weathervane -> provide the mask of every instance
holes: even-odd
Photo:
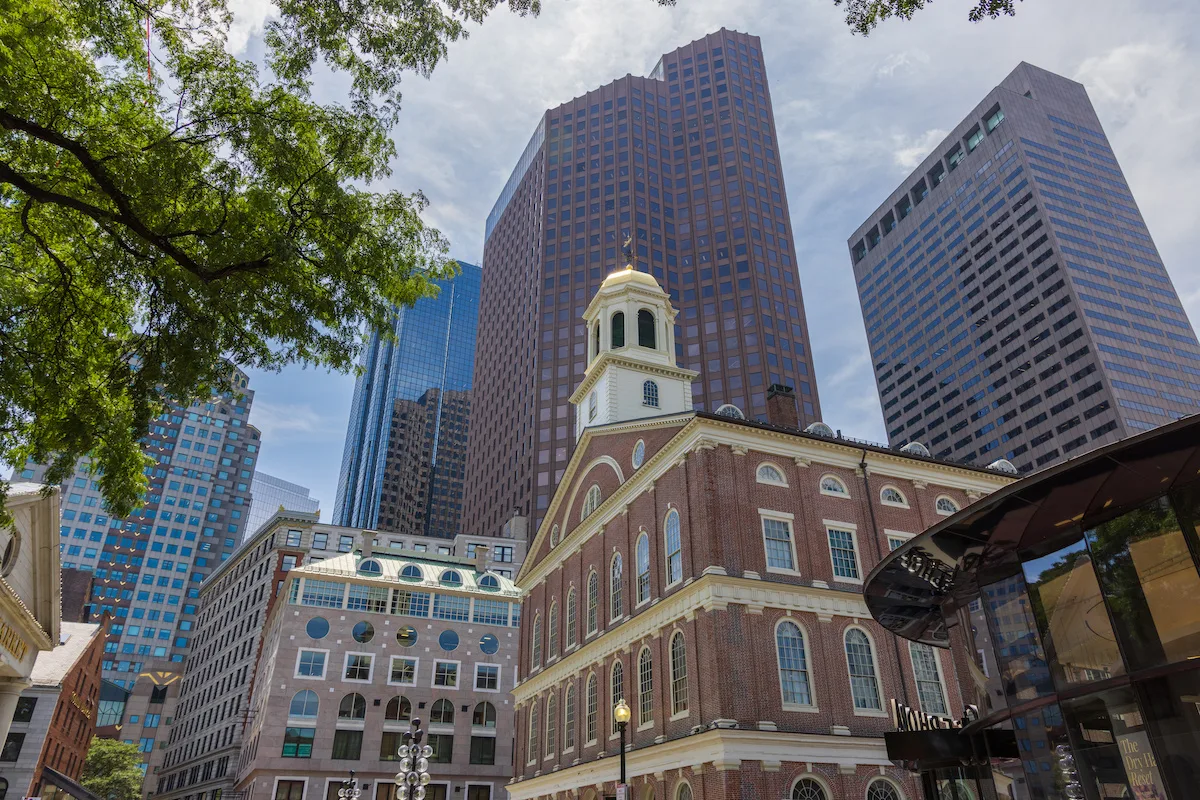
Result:
[[[633,263],[633,237],[631,232],[625,239],[622,250],[626,260],[626,265],[632,269]]]

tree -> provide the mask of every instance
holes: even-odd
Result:
[[[431,280],[453,274],[446,240],[420,218],[426,202],[421,193],[373,192],[366,187],[385,176],[397,151],[387,132],[400,110],[400,81],[407,71],[427,76],[446,55],[448,46],[502,3],[517,14],[537,14],[540,0],[276,0],[279,16],[265,32],[267,74],[225,50],[231,16],[225,0],[0,0],[0,460],[20,468],[28,459],[50,465],[45,480],[56,484],[71,474],[78,458],[89,453],[110,514],[123,517],[141,502],[149,464],[138,443],[170,397],[184,401],[231,389],[229,363],[268,370],[299,362],[347,371],[355,365],[364,325],[383,330],[393,309],[434,292]],[[351,88],[345,104],[319,104],[311,98],[312,71],[321,65],[349,78]],[[0,481],[0,509],[8,486]]]
[[[144,777],[141,767],[142,758],[137,745],[97,736],[92,739],[86,758],[80,782],[87,789],[104,800],[139,800]]]
[[[881,22],[891,17],[910,20],[916,12],[923,9],[931,0],[834,0],[835,6],[845,7],[847,23],[854,32],[864,35],[868,34]],[[985,18],[996,19],[1002,15],[1015,16],[1015,4],[1019,0],[976,0],[976,4],[968,14],[969,21],[978,22]]]

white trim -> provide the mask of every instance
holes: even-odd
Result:
[[[665,574],[664,591],[683,583],[683,561],[682,554],[683,548],[682,517],[677,508],[670,507],[663,516],[662,529],[663,550],[664,556],[663,562]],[[679,550],[680,560],[679,577],[672,581],[670,574],[670,564],[671,552],[668,537],[667,521],[673,512],[679,520]]]
[[[461,689],[461,661],[444,659],[433,659],[433,668],[431,676],[431,687],[436,689],[453,690],[457,690]],[[453,664],[456,666],[455,673],[455,682],[455,686],[441,685],[436,684],[437,676],[437,665],[442,664]]]
[[[864,788],[864,797],[866,791],[869,790],[870,786],[875,783],[880,781],[888,783],[895,789],[900,800],[907,800],[907,796],[904,791],[902,786],[896,780],[889,776],[885,775],[870,776]]]
[[[635,538],[634,557],[634,580],[633,585],[634,591],[635,609],[651,602],[653,596],[652,575],[653,570],[650,557],[649,532],[642,526]],[[646,575],[648,579],[646,597],[639,600],[638,595],[640,588],[640,567],[638,563],[640,544],[643,538],[646,540],[647,546]]]
[[[674,785],[671,791],[670,800],[679,800],[682,794],[682,789],[686,786],[689,792],[689,795],[695,800],[695,792],[688,779],[681,776]]]
[[[770,573],[800,576],[796,543],[796,529],[794,523],[795,517],[794,513],[759,508],[758,513],[760,517],[760,536],[764,550],[764,563],[766,572]],[[765,524],[767,519],[785,522],[788,528],[789,540],[792,568],[770,566],[770,556],[767,550],[767,542]]]
[[[925,713],[930,714],[934,713],[925,710],[921,701],[920,690],[920,681],[916,674],[917,670],[913,653],[913,645],[918,645],[929,647],[933,658],[943,705],[945,712],[944,716],[950,716],[951,711],[941,659],[938,649],[921,643],[909,641],[910,664],[912,668],[914,683],[916,689],[918,708]]]
[[[787,487],[789,486],[786,475],[782,468],[770,461],[762,461],[756,468],[755,474],[757,483],[774,486]],[[764,467],[768,467],[777,471],[782,480],[766,479],[762,478],[762,471]]]
[[[850,500],[851,496],[849,490],[845,482],[839,477],[831,473],[825,473],[820,478],[818,482],[819,493],[826,496],[837,497]],[[830,478],[834,480],[843,487],[844,491],[838,492],[825,489],[823,485],[826,478]]]
[[[890,716],[884,705],[884,690],[878,660],[877,649],[872,635],[864,626],[855,623],[851,623],[842,629],[842,658],[847,671],[848,685],[853,712],[855,716],[878,717],[886,718]],[[846,637],[851,630],[859,630],[866,636],[869,647],[876,688],[876,693],[880,703],[880,709],[861,709],[855,706],[853,694],[852,676],[850,672],[849,658],[846,648]]]
[[[879,495],[880,503],[885,506],[907,509],[909,509],[910,505],[906,495],[901,489],[893,484],[885,484],[879,491]],[[902,498],[901,502],[891,501],[884,499],[883,494],[887,489],[892,489]]]
[[[294,666],[293,679],[305,680],[323,681],[328,673],[330,649],[308,648],[302,647],[297,649],[296,661]],[[299,672],[299,665],[301,657],[304,652],[319,652],[324,654],[322,673],[320,676],[301,675]]]
[[[862,565],[858,533],[856,524],[824,519],[822,523],[826,531],[826,544],[830,558],[832,581],[839,583],[846,583],[858,585],[862,585],[864,573]],[[830,529],[851,534],[856,570],[858,577],[854,578],[837,575],[835,566],[833,561],[832,546],[829,535]]]
[[[783,710],[807,713],[820,713],[816,698],[815,682],[813,674],[813,662],[810,650],[811,639],[806,628],[800,619],[790,616],[782,616],[776,623],[773,629],[773,646],[776,652],[775,664],[777,680],[779,684],[780,698]],[[785,623],[795,624],[800,632],[805,654],[810,702],[809,704],[792,703],[785,700],[783,694],[781,667],[779,663],[778,634],[779,627]]]
[[[503,691],[502,684],[502,665],[497,663],[481,662],[475,662],[472,683],[472,691],[488,693],[499,693]],[[493,689],[479,688],[478,683],[479,667],[496,667],[497,671],[497,688]]]
[[[939,494],[935,500],[935,513],[941,516],[951,516],[961,510],[960,504],[953,498],[946,494]],[[938,504],[943,498],[954,505],[955,511],[951,512],[947,511],[943,511],[938,508]]]
[[[895,538],[900,539],[906,542],[910,539],[914,538],[915,534],[886,528],[883,531],[885,535],[885,540],[889,547],[889,552],[897,548],[891,548],[890,539]]]
[[[389,658],[386,684],[390,686],[406,687],[414,687],[418,685],[419,661],[419,657],[402,655],[391,655]],[[413,661],[413,681],[409,683],[394,682],[392,679],[394,662],[399,659]]]
[[[801,780],[808,779],[813,781],[821,787],[824,793],[825,800],[832,800],[836,797],[825,778],[815,772],[810,771],[798,774],[788,786],[787,797],[791,798],[796,787]]]
[[[341,673],[341,682],[356,684],[369,684],[373,681],[374,669],[376,664],[377,654],[375,653],[358,651],[347,651],[344,653],[343,666]],[[349,664],[349,658],[352,656],[367,656],[370,660],[370,665],[368,671],[368,678],[364,680],[347,678],[346,675]]]

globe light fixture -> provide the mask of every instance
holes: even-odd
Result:
[[[428,772],[429,766],[429,758],[433,756],[433,748],[427,744],[422,744],[424,735],[419,717],[411,720],[411,730],[403,733],[403,743],[397,750],[399,760],[399,772],[395,775],[396,793],[396,800],[425,800],[427,791],[426,787],[432,779]]]
[[[631,718],[631,710],[622,697],[613,710],[614,719],[616,720],[620,734],[620,785],[626,784],[626,728],[628,723]]]

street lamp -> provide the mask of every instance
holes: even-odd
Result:
[[[433,749],[429,744],[421,745],[424,735],[419,718],[413,718],[411,722],[412,730],[403,733],[403,743],[398,749],[397,754],[400,759],[399,772],[395,775],[396,791],[396,800],[424,800],[426,796],[426,787],[431,779],[428,771],[429,757],[433,755]]]
[[[619,783],[623,786],[626,782],[626,727],[631,717],[631,710],[622,697],[618,702],[613,711],[618,727],[620,734],[620,779]]]
[[[362,791],[358,788],[354,779],[355,771],[351,770],[349,774],[349,778],[342,782],[342,786],[338,791],[339,800],[358,800]]]

